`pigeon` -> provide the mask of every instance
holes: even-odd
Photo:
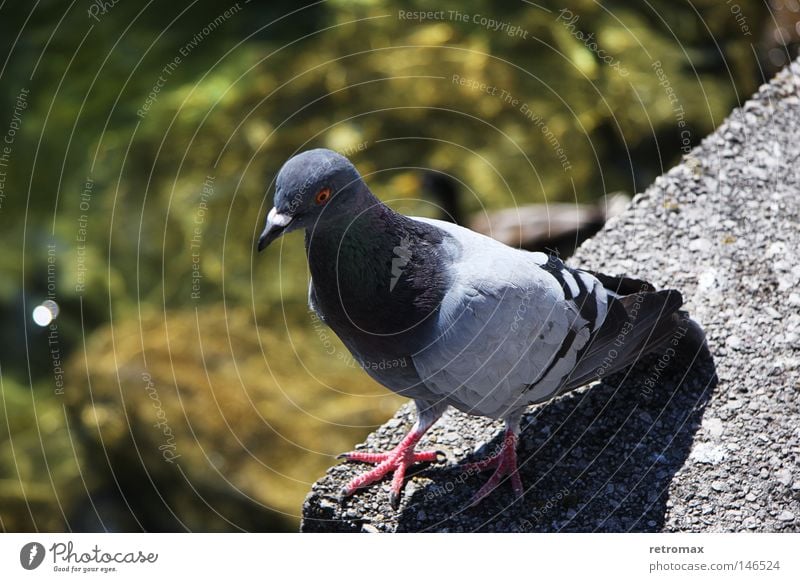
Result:
[[[475,505],[508,480],[517,499],[524,495],[516,454],[522,415],[527,408],[624,369],[641,357],[663,347],[682,325],[682,297],[678,290],[658,290],[643,280],[572,268],[551,254],[516,249],[451,222],[402,215],[388,207],[372,193],[352,163],[342,155],[327,149],[313,149],[290,157],[277,174],[274,202],[256,246],[260,252],[280,236],[295,230],[305,230],[305,248],[311,277],[308,300],[310,309],[335,332],[366,373],[387,388],[414,401],[417,413],[415,425],[395,448],[387,452],[354,451],[340,455],[346,460],[375,465],[352,480],[341,491],[345,498],[391,474],[390,500],[395,509],[400,502],[406,474],[413,464],[444,461],[442,452],[415,450],[424,434],[450,406],[469,414],[505,421],[505,434],[498,452],[466,467],[473,472],[493,470],[490,477],[471,499]]]

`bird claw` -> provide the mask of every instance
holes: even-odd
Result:
[[[354,451],[338,454],[336,458],[342,460],[360,462],[379,465],[398,456],[399,452],[396,449],[389,452],[377,453],[362,451]],[[438,451],[423,451],[410,453],[410,464],[417,463],[422,463],[443,462],[447,460],[446,452]]]
[[[510,477],[515,500],[521,499],[524,495],[524,491],[518,471],[509,472],[499,466],[498,467],[488,481],[473,496],[468,504],[468,508],[473,508],[481,502],[499,486],[506,477]]]
[[[516,499],[523,498],[524,490],[517,466],[516,450],[517,436],[512,432],[507,432],[503,442],[502,448],[497,454],[483,460],[467,464],[465,468],[468,473],[477,473],[494,468],[494,472],[487,482],[474,494],[467,507],[473,508],[486,498],[506,477],[510,478],[513,491]]]
[[[393,509],[398,509],[407,469],[416,463],[425,462],[441,462],[447,459],[443,451],[428,451],[416,452],[403,442],[391,451],[384,453],[373,453],[361,451],[355,451],[341,454],[337,457],[347,460],[375,464],[373,469],[352,479],[341,491],[342,499],[351,496],[359,489],[372,484],[393,472],[390,496],[390,503]]]

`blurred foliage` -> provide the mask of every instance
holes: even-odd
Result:
[[[92,19],[83,7],[47,0],[32,6],[14,2],[0,8],[0,42],[7,59],[1,72],[0,135],[9,125],[20,90],[30,90],[10,159],[0,214],[2,341],[3,438],[13,444],[0,455],[0,516],[3,529],[123,528],[262,529],[291,527],[308,484],[333,462],[329,456],[350,447],[401,402],[349,365],[341,345],[308,316],[306,305],[308,279],[300,236],[293,234],[261,256],[252,250],[270,203],[275,172],[292,153],[320,145],[349,153],[376,193],[402,211],[436,216],[437,208],[420,196],[419,166],[448,172],[464,182],[470,212],[541,201],[590,201],[613,191],[637,192],[681,157],[684,136],[696,144],[760,83],[759,38],[769,15],[762,1],[738,0],[753,34],[747,37],[727,5],[714,0],[630,2],[573,1],[568,19],[555,2],[507,3],[501,7],[487,0],[443,3],[332,0],[303,7],[285,0],[268,3],[119,3]],[[56,245],[57,349],[71,358],[64,396],[54,394],[50,331],[32,326],[29,311],[47,296],[47,244]],[[164,462],[141,374],[150,374],[175,432],[182,459],[176,465]],[[443,18],[418,21],[400,17],[399,10],[442,10]],[[604,63],[584,39],[587,34],[628,73]],[[526,33],[511,35],[481,23],[481,15]],[[496,89],[495,94],[452,82],[455,75]],[[681,129],[665,85],[673,90],[687,123]],[[524,114],[522,104],[541,118],[547,132]],[[570,168],[566,170],[553,143],[562,147]],[[82,227],[86,229],[85,256],[78,241]],[[451,9],[466,15],[466,21],[449,17]]]
[[[73,415],[94,445],[89,456],[106,458],[107,477],[116,476],[119,485],[108,493],[123,498],[132,511],[113,513],[110,525],[115,529],[133,527],[131,512],[147,530],[269,530],[294,529],[299,507],[312,482],[334,462],[333,458],[395,411],[401,400],[353,371],[353,361],[341,345],[330,341],[321,327],[313,325],[287,330],[256,328],[251,313],[243,309],[214,308],[145,314],[140,321],[131,320],[95,333],[87,347],[87,353],[115,353],[117,357],[78,362],[69,371],[74,378],[91,377],[91,398],[77,389],[66,394]],[[201,513],[190,508],[204,505],[206,499],[212,509]]]
[[[81,495],[86,495],[87,491],[82,487],[80,470],[75,453],[80,446],[70,428],[64,407],[52,397],[45,396],[42,391],[31,391],[4,375],[0,382],[0,416],[3,420],[0,424],[0,479],[0,525],[6,531],[63,530],[66,517]]]

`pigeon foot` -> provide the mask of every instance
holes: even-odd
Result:
[[[489,495],[506,477],[510,477],[513,492],[516,498],[521,498],[524,492],[520,476],[517,467],[517,457],[516,453],[517,437],[514,431],[510,429],[506,431],[501,450],[496,454],[480,461],[468,464],[464,466],[465,471],[471,473],[483,472],[494,467],[494,472],[490,478],[471,499],[469,507],[474,507]]]
[[[342,454],[338,456],[348,461],[355,461],[376,464],[373,469],[351,480],[342,490],[342,496],[347,497],[352,495],[360,488],[366,487],[385,477],[388,473],[393,473],[391,486],[390,501],[394,509],[398,508],[407,469],[415,463],[422,462],[435,462],[444,460],[444,453],[437,451],[427,451],[417,452],[413,449],[424,433],[420,431],[412,430],[399,445],[389,452],[381,453],[375,453],[356,451]]]

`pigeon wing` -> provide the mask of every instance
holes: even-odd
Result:
[[[450,286],[441,304],[430,341],[411,358],[421,377],[433,395],[466,412],[499,418],[524,405],[545,400],[555,394],[576,364],[583,348],[587,346],[594,329],[598,328],[605,318],[607,295],[600,281],[587,273],[567,268],[563,263],[542,253],[532,253],[511,248],[484,236],[451,224],[432,220],[424,220],[441,228],[452,236],[450,248],[442,250],[450,255]]]

